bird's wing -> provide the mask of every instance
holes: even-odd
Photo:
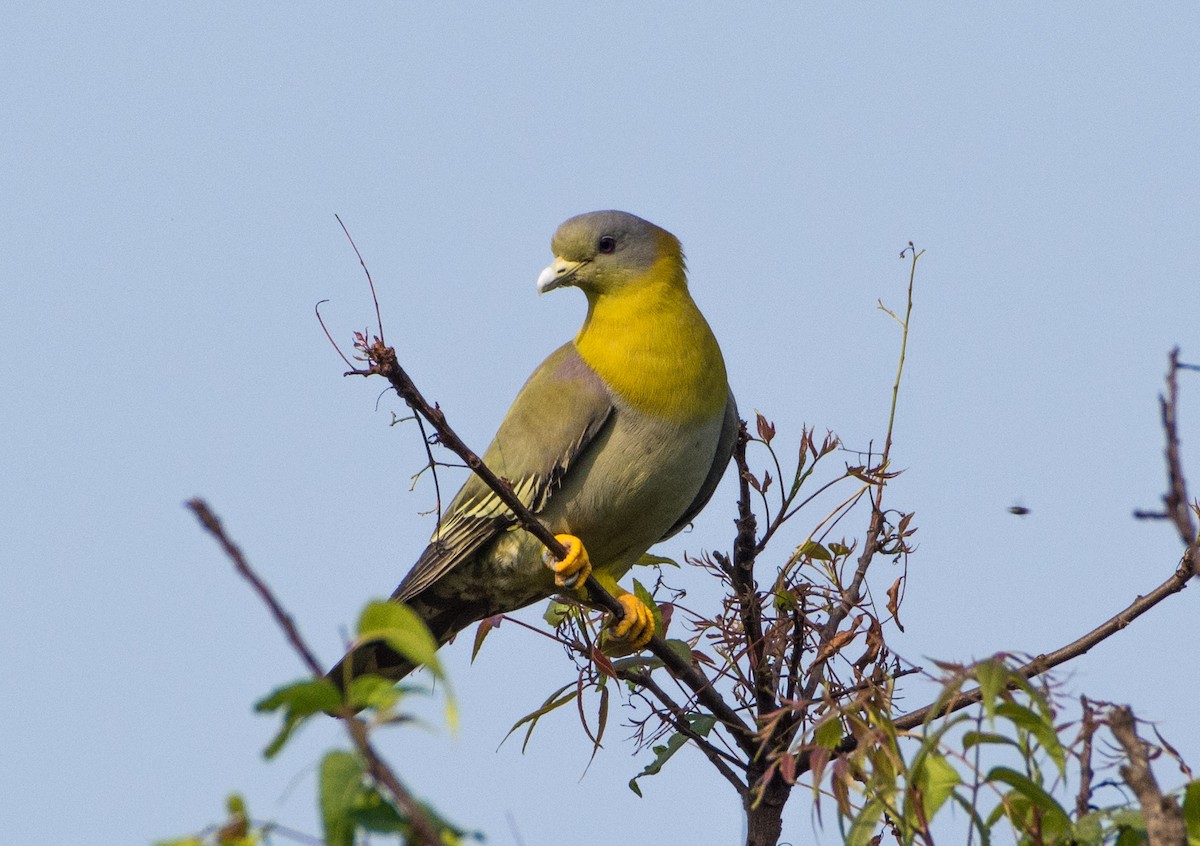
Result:
[[[729,463],[738,434],[739,417],[734,396],[730,390],[724,412],[721,432],[711,466],[705,479],[695,498],[677,522],[664,534],[662,539],[668,538],[676,534],[688,525],[705,506],[715,491]]]
[[[508,480],[519,499],[536,513],[557,488],[564,474],[593,441],[611,417],[613,406],[610,392],[601,378],[583,361],[570,341],[550,355],[533,373],[515,399],[483,459],[486,465],[498,476]],[[404,602],[427,588],[485,544],[517,523],[510,510],[478,476],[473,473],[450,505],[430,543],[391,597]]]

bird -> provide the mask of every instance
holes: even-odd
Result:
[[[739,417],[719,343],[689,292],[681,241],[665,229],[627,212],[608,210],[577,215],[560,224],[550,241],[554,260],[536,279],[539,294],[574,286],[584,293],[588,310],[578,333],[544,359],[518,393],[482,460],[498,476],[509,481],[516,495],[569,550],[566,559],[556,562],[480,478],[472,473],[447,508],[428,544],[390,598],[414,608],[441,647],[470,624],[561,594],[587,600],[584,585],[590,573],[618,599],[625,614],[606,623],[606,641],[626,653],[640,650],[654,634],[653,611],[617,582],[652,545],[683,530],[711,498],[729,462],[738,433]],[[343,692],[354,678],[368,673],[398,682],[416,666],[381,640],[356,644],[326,676]]]

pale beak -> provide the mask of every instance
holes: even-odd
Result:
[[[569,284],[576,273],[587,261],[569,261],[557,256],[554,262],[541,271],[537,280],[537,289],[540,294]]]

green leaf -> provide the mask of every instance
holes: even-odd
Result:
[[[1189,846],[1200,846],[1200,780],[1196,780],[1187,785],[1184,792],[1182,807],[1186,827]]]
[[[546,610],[543,615],[544,621],[549,625],[556,628],[566,619],[577,612],[577,607],[571,604],[561,602],[553,599],[548,605]]]
[[[927,823],[931,823],[936,813],[951,795],[957,785],[962,781],[957,771],[941,754],[930,753],[923,756],[918,764],[910,774],[910,783],[919,789],[924,818]]]
[[[997,716],[1003,717],[1033,736],[1054,762],[1060,774],[1065,774],[1065,754],[1049,714],[1041,715],[1017,703],[1007,702],[996,707],[995,712]]]
[[[800,546],[794,557],[807,557],[815,560],[832,561],[833,557],[827,549],[815,541],[809,540]]]
[[[367,605],[360,618],[358,626],[358,642],[382,641],[410,661],[427,667],[439,678],[444,678],[442,670],[436,658],[438,644],[419,615],[408,606],[397,602],[375,601]]]
[[[1121,827],[1114,846],[1144,846],[1147,842],[1146,832],[1144,827],[1134,827]]]
[[[526,748],[533,731],[541,717],[574,700],[578,693],[577,686],[573,683],[561,687],[547,698],[539,708],[519,719],[509,730],[505,736],[505,740],[520,727],[528,723],[528,727],[522,746],[522,752]],[[570,693],[563,693],[569,689]]]
[[[228,814],[232,816],[248,816],[247,807],[244,798],[240,794],[234,793],[228,796],[226,802],[226,809]]]
[[[656,758],[629,782],[629,787],[639,798],[643,795],[636,781],[642,777],[654,775],[660,772],[663,766],[677,751],[685,745],[690,738],[681,732],[676,732],[669,737],[665,745],[652,747]],[[688,714],[686,718],[693,731],[701,737],[706,737],[712,729],[716,722],[715,718],[708,715]]]
[[[368,674],[356,677],[351,681],[347,694],[347,700],[356,708],[373,708],[381,712],[386,711],[394,707],[402,695],[402,690],[393,682],[383,677]]]
[[[671,650],[683,660],[691,665],[693,658],[691,646],[685,641],[678,639],[669,639],[664,642]]]
[[[1043,811],[1043,827],[1065,831],[1070,829],[1070,821],[1068,815],[1062,808],[1041,786],[1022,774],[1007,767],[994,767],[985,777],[985,782],[1000,782],[1008,785],[1034,805]]]
[[[1096,812],[1090,812],[1081,817],[1074,823],[1070,840],[1078,846],[1102,846],[1104,839],[1103,815]]]
[[[973,672],[978,682],[982,696],[981,699],[986,716],[990,719],[994,719],[997,698],[1006,688],[1010,672],[1000,659],[993,658],[979,663],[974,667]]]
[[[365,788],[359,796],[351,813],[351,818],[356,826],[374,833],[387,834],[405,834],[411,829],[408,819],[399,813],[396,808],[382,797],[376,789]]]
[[[319,791],[321,812],[327,846],[354,846],[355,825],[352,815],[358,806],[360,795],[364,792],[363,780],[364,772],[360,761],[355,755],[344,751],[334,751],[327,754],[321,762]]]
[[[283,725],[264,751],[264,756],[269,759],[281,750],[296,728],[314,714],[335,711],[342,706],[342,699],[335,685],[326,679],[297,682],[277,689],[254,705],[257,712],[271,712],[284,709]]]
[[[877,800],[872,800],[866,804],[860,812],[855,816],[845,839],[845,846],[868,846],[873,838],[875,830],[884,811],[884,804]]]
[[[645,553],[636,561],[634,566],[668,566],[680,568],[680,564],[674,560],[669,558],[648,553]]]
[[[844,732],[840,720],[836,714],[831,716],[817,726],[814,732],[813,741],[816,745],[832,750],[836,748],[841,741]]]
[[[969,731],[964,734],[962,740],[963,748],[964,752],[976,745],[985,744],[995,744],[1010,745],[1020,749],[1024,748],[1015,740],[1002,734],[986,732]]]

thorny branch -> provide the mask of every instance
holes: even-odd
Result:
[[[203,499],[195,498],[185,504],[195,513],[203,528],[215,538],[240,575],[247,580],[266,605],[292,647],[316,679],[324,678],[324,671],[302,637],[290,614],[286,611],[268,586],[251,567],[240,549],[229,537],[219,519]],[[362,757],[372,778],[386,789],[407,816],[414,832],[424,846],[439,846],[443,843],[434,824],[420,805],[370,743],[366,723],[354,716],[345,716],[343,720],[353,744]]]

